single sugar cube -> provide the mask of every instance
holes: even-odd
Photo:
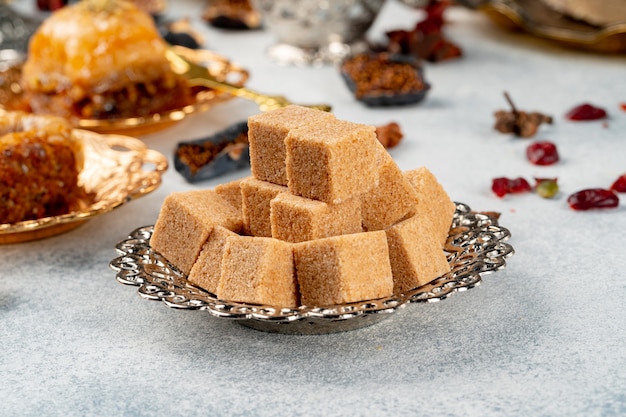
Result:
[[[450,267],[445,253],[442,249],[439,237],[428,220],[416,215],[394,225],[386,230],[389,253],[394,283],[394,293],[402,293],[428,283],[450,271]]]
[[[167,196],[163,204],[150,241],[151,247],[158,252],[185,274],[189,273],[193,264],[196,260],[202,246],[215,226],[221,226],[238,233],[242,226],[242,214],[213,190],[196,190],[192,191],[174,193]]]
[[[240,184],[243,179],[240,179],[217,185],[214,189],[216,193],[233,205],[238,211],[242,212],[242,198]]]
[[[287,187],[282,186],[256,179],[251,177],[247,177],[240,183],[242,198],[243,227],[244,233],[252,236],[267,237],[271,237],[270,208],[270,201],[282,192],[287,192]]]
[[[414,214],[417,203],[417,193],[388,152],[381,144],[378,148],[379,161],[378,166],[378,175],[379,179],[378,186],[361,195],[363,224],[364,229],[369,231],[378,230],[383,230],[397,222]]]
[[[282,307],[295,307],[299,305],[299,300],[293,260],[293,249],[290,243],[271,238],[243,236],[232,236],[227,238],[221,265],[221,275],[217,290],[218,298],[225,300]]]
[[[353,198],[337,204],[330,204],[293,195],[289,193],[280,193],[270,203],[270,216],[272,237],[291,242],[299,242],[344,234],[358,233],[362,231],[360,210],[361,204],[359,198]]]
[[[315,125],[324,123],[328,120],[334,120],[334,116],[330,113],[297,105],[289,105],[289,106],[252,116],[248,118],[248,138],[250,149],[250,162],[252,175],[257,179],[280,185],[287,186],[287,179],[285,167],[285,139],[290,130],[302,125],[309,124]]]
[[[437,180],[435,176],[425,167],[421,167],[414,170],[404,172],[404,174],[414,188],[417,194],[417,203],[415,213],[416,216],[426,219],[432,223],[436,234],[441,245],[445,244],[456,208],[456,204],[452,201],[442,185]]]
[[[296,195],[335,204],[366,192],[378,184],[377,155],[378,142],[375,135],[375,127],[338,120],[322,124],[301,126],[290,131],[285,140],[286,152],[286,166],[289,191]]]
[[[236,233],[220,226],[215,226],[206,241],[203,245],[196,261],[193,265],[188,276],[188,281],[214,294],[216,293],[221,273],[221,262],[223,257],[226,241],[229,236],[237,236]]]
[[[302,304],[310,306],[319,306],[340,304],[375,299],[393,295],[393,281],[386,236],[384,230],[337,236],[294,244],[294,257]]]

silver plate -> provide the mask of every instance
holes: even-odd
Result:
[[[302,306],[297,308],[284,308],[219,300],[215,295],[193,285],[187,280],[185,275],[149,246],[149,242],[154,226],[146,226],[135,230],[127,238],[115,246],[120,256],[111,261],[110,267],[117,272],[116,279],[123,284],[138,286],[138,294],[146,299],[163,301],[167,306],[179,309],[207,311],[211,316],[233,320],[248,327],[263,331],[290,334],[321,334],[352,330],[373,324],[388,317],[397,310],[410,303],[441,301],[456,291],[463,291],[479,285],[482,275],[505,268],[505,260],[514,254],[513,246],[504,242],[511,236],[506,228],[499,226],[496,218],[487,214],[472,212],[469,206],[458,202],[445,248],[452,271],[427,284],[402,294],[396,294],[390,297],[347,304],[319,307]]]

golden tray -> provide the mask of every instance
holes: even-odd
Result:
[[[538,0],[490,0],[478,8],[498,25],[507,29],[522,30],[534,36],[552,41],[562,46],[604,53],[626,53],[626,22],[603,26],[595,26],[566,17],[550,8]]]
[[[192,114],[203,112],[216,105],[232,98],[232,95],[209,88],[198,88],[195,92],[195,101],[189,105],[171,110],[137,117],[113,119],[79,119],[73,123],[77,129],[85,129],[104,134],[120,134],[138,136],[156,132],[171,126]],[[211,75],[218,81],[224,81],[235,86],[243,86],[249,77],[248,71],[232,63],[224,57],[209,50],[184,48],[179,46],[174,46],[175,52],[196,63],[206,67]],[[0,55],[0,87],[0,108],[7,110],[23,110],[24,103],[20,102],[22,91],[19,81],[19,76],[23,59],[15,57],[4,59]]]
[[[120,206],[155,190],[161,184],[161,177],[168,167],[167,158],[159,152],[150,149],[141,141],[135,138],[111,134],[104,135],[89,131],[76,129],[72,133],[83,143],[84,166],[78,177],[79,184],[89,196],[86,201],[82,201],[80,210],[61,215],[7,224],[0,224],[0,244],[17,243],[49,237],[74,229],[93,217],[109,212]]]

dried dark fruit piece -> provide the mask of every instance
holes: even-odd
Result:
[[[169,44],[181,46],[191,49],[198,49],[205,43],[203,36],[191,26],[189,19],[184,18],[178,20],[165,22],[159,25],[159,29],[163,37]]]
[[[382,145],[386,148],[391,148],[396,146],[402,139],[404,135],[398,123],[394,122],[391,122],[385,125],[376,126],[376,134],[377,138]]]
[[[611,185],[610,190],[615,192],[626,193],[626,174],[623,174]]]
[[[553,120],[552,117],[538,112],[533,112],[529,113],[518,110],[507,92],[504,92],[504,95],[511,108],[511,111],[498,110],[494,114],[496,120],[494,129],[502,133],[512,133],[517,136],[526,138],[534,136],[542,123],[552,124]]]
[[[211,0],[203,13],[202,18],[212,26],[223,29],[242,30],[256,29],[260,27],[262,20],[260,14],[254,8],[249,0]]]
[[[600,188],[594,188],[592,189],[587,189],[579,191],[569,196],[567,201],[570,207],[575,210],[580,211],[593,209],[614,208],[618,206],[619,202],[619,198],[613,191]]]
[[[508,194],[527,192],[531,191],[532,189],[528,181],[521,177],[511,179],[504,177],[500,177],[492,180],[492,190],[497,196],[501,198]]]
[[[386,33],[388,40],[387,50],[392,53],[407,55],[411,55],[419,59],[423,59],[432,62],[438,62],[462,56],[462,49],[447,39],[443,33],[443,28],[445,21],[443,17],[444,12],[451,3],[448,1],[443,1],[431,0],[424,9],[426,13],[425,19],[417,23],[414,29],[410,31],[402,30],[394,30]]]
[[[190,34],[182,32],[169,32],[169,31],[163,35],[163,39],[171,45],[176,45],[185,47],[191,49],[198,49],[200,46],[194,38]]]
[[[415,58],[407,56],[401,56],[383,52],[379,53],[363,53],[348,57],[342,62],[340,71],[348,87],[353,93],[356,99],[370,106],[381,106],[413,104],[422,100],[431,86],[424,80],[421,66]]]
[[[556,145],[554,143],[547,141],[538,141],[533,143],[528,146],[526,152],[528,160],[533,164],[542,166],[551,165],[559,161],[559,156]]]
[[[566,118],[573,121],[585,121],[603,119],[607,117],[607,112],[602,108],[594,106],[588,103],[586,103],[575,107],[566,113]]]
[[[174,156],[174,165],[176,170],[184,176],[187,181],[192,183],[213,178],[232,171],[249,166],[249,149],[247,137],[247,120],[234,125],[210,137],[179,143]]]

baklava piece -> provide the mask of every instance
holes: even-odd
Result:
[[[151,16],[131,3],[120,0],[84,0],[58,10],[45,20],[32,37],[29,44],[28,57],[23,67],[21,84],[34,112],[52,114],[68,118],[91,119],[102,119],[136,117],[169,110],[191,103],[192,99],[190,88],[183,77],[173,72],[165,54],[168,46],[159,33]]]
[[[0,223],[12,223],[69,213],[78,208],[84,193],[78,182],[78,178],[83,163],[82,144],[72,136],[72,127],[65,119],[49,116],[41,116],[18,112],[0,112]]]

